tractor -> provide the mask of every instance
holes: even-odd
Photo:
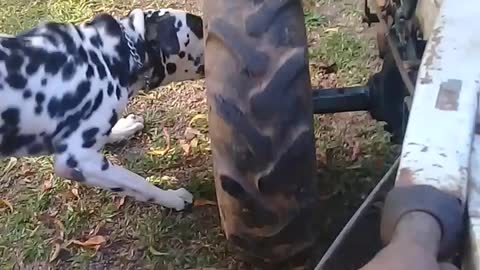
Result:
[[[371,76],[366,85],[331,89],[314,89],[310,82],[308,51],[303,8],[300,0],[209,0],[203,2],[205,42],[205,65],[209,126],[213,157],[215,185],[222,227],[230,244],[243,259],[278,269],[296,258],[304,258],[303,267],[307,269],[382,269],[377,266],[384,262],[383,269],[415,269],[411,265],[424,265],[429,258],[398,250],[399,245],[407,250],[419,246],[435,260],[449,263],[463,269],[480,269],[480,140],[478,96],[480,85],[480,36],[472,29],[480,29],[480,3],[473,0],[364,0],[364,23],[377,27],[377,49],[382,62],[381,70]],[[368,111],[374,119],[386,122],[385,129],[392,134],[392,140],[402,145],[401,153],[386,175],[381,179],[326,252],[320,258],[312,255],[319,232],[315,222],[318,217],[318,194],[313,126],[313,115],[347,111]],[[339,260],[348,260],[350,254],[345,249],[352,234],[362,234],[360,223],[373,203],[383,202],[378,233],[372,236],[373,255],[346,266],[335,266]]]

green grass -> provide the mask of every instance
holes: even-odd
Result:
[[[158,206],[126,199],[123,205],[120,197],[113,197],[111,193],[65,181],[54,176],[51,157],[35,158],[7,158],[0,161],[0,269],[10,269],[15,265],[30,266],[35,263],[46,263],[57,269],[83,269],[105,264],[110,268],[179,269],[206,267],[222,268],[237,264],[227,247],[220,225],[216,206],[196,206],[192,214],[174,213]],[[142,94],[133,100],[128,110],[145,117],[146,129],[133,139],[121,144],[106,147],[105,152],[110,159],[145,177],[150,181],[164,188],[187,187],[199,200],[215,201],[211,154],[208,136],[208,124],[203,117],[192,120],[207,111],[206,103],[195,101],[203,95],[203,86],[196,82],[188,82],[165,87],[159,92]],[[320,179],[326,205],[330,206],[330,213],[340,212],[348,216],[361,199],[360,193],[368,192],[387,167],[396,151],[389,145],[387,135],[379,124],[373,122],[363,115],[347,118],[336,115],[316,116],[315,129],[319,166],[324,173]],[[184,1],[166,0],[161,1],[111,0],[3,0],[0,12],[0,32],[14,34],[29,28],[41,21],[82,22],[100,12],[124,14],[134,7],[181,7]],[[347,28],[334,33],[326,30],[335,27],[333,19],[318,13],[317,9],[307,8],[305,18],[309,34],[316,33],[315,44],[310,49],[312,59],[336,64],[339,84],[355,84],[364,82],[370,71],[369,62],[372,56],[367,41],[361,39]],[[106,240],[97,251],[73,244],[73,240],[84,241],[96,235],[104,236]],[[325,224],[325,236],[339,229]],[[58,244],[61,248],[59,253],[54,252]],[[13,210],[5,202],[12,205]]]

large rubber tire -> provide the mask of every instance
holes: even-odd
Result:
[[[311,246],[319,230],[313,222],[317,205],[316,169],[313,124],[312,98],[309,71],[306,34],[302,4],[300,0],[204,0],[205,33],[206,37],[205,60],[207,99],[209,106],[209,130],[212,147],[217,198],[223,228],[227,237],[243,258],[270,263],[283,262]]]

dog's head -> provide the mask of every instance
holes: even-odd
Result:
[[[203,31],[203,23],[201,17],[182,10],[172,9],[164,9],[143,11],[139,9],[135,9],[130,12],[127,17],[122,19],[124,25],[138,33],[144,41],[144,47],[147,55],[145,64],[147,75],[150,79],[150,87],[155,88],[173,82],[200,79],[204,77],[204,54]]]

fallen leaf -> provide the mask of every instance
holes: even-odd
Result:
[[[102,244],[103,244],[106,242],[106,238],[103,236],[97,235],[83,242],[78,240],[73,240],[72,243],[86,248],[94,249],[94,250],[98,251]]]
[[[59,235],[61,240],[63,240],[65,235],[65,228],[62,222],[58,219],[53,216],[49,215],[49,219],[53,220],[53,224],[58,227],[59,231]]]
[[[181,147],[187,156],[188,154],[189,156],[190,150],[190,144],[186,143],[185,140],[180,140],[179,143]]]
[[[334,32],[336,33],[339,32],[339,28],[337,27],[331,27],[333,28],[328,28],[324,30],[325,33]]]
[[[189,141],[193,139],[197,136],[202,136],[202,133],[198,130],[194,128],[188,127],[187,127],[185,131],[185,139]]]
[[[53,184],[53,176],[51,177],[47,180],[44,181],[42,187],[42,192],[44,192],[48,191],[52,188]]]
[[[60,253],[61,249],[61,245],[58,243],[56,243],[55,242],[54,247],[51,252],[49,258],[49,262],[51,263],[57,259]]]
[[[5,199],[0,199],[0,209],[6,207],[10,210],[11,213],[13,213],[14,209],[13,211],[13,207],[11,203]]]
[[[102,221],[98,224],[97,224],[95,228],[90,231],[89,236],[94,237],[92,236],[96,236],[101,228],[102,227],[104,226],[106,222],[104,221]]]
[[[149,250],[152,255],[159,256],[164,256],[169,255],[169,253],[161,252],[157,250],[151,246],[150,245]]]
[[[197,148],[198,146],[198,140],[199,139],[195,138],[191,140],[190,145],[192,148]]]
[[[80,200],[78,188],[73,188],[69,191],[79,200]]]
[[[204,119],[207,120],[207,115],[205,114],[199,114],[195,115],[191,120],[190,119],[189,126],[193,126],[191,125],[196,121],[200,119]]]
[[[360,153],[360,143],[357,141],[356,140],[353,144],[352,151],[350,158],[351,161],[353,161],[357,160]]]
[[[123,196],[119,196],[121,197],[114,197],[114,204],[117,210],[121,208],[124,204],[125,202],[125,198],[127,197]],[[118,198],[120,199],[117,199]]]
[[[158,156],[164,156],[169,151],[171,146],[170,143],[170,136],[165,128],[163,130],[165,137],[165,138],[167,145],[165,148],[166,149],[151,149],[150,151],[146,152],[151,155]]]
[[[200,199],[195,199],[194,202],[194,206],[198,207],[205,206],[215,206],[217,205],[216,202],[212,201],[199,198]]]

